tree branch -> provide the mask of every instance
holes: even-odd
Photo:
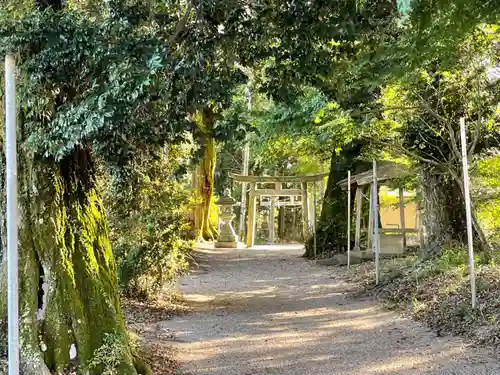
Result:
[[[446,125],[450,138],[453,152],[454,152],[456,157],[460,160],[461,156],[461,154],[458,148],[458,146],[456,140],[455,133],[449,122],[447,120]]]
[[[480,115],[477,121],[476,120],[476,125],[472,141],[472,143],[468,150],[468,159],[470,159],[475,150],[476,147],[479,139],[481,127],[480,125],[481,121],[481,117]]]
[[[385,142],[380,141],[372,138],[367,137],[363,137],[364,139],[382,146],[392,148],[400,152],[401,152],[410,157],[420,161],[437,167],[441,169],[443,169],[443,164],[431,159],[425,158],[413,152],[408,150],[401,146],[396,144],[392,144]]]
[[[387,111],[407,110],[416,109],[420,108],[420,106],[396,106],[394,107],[390,107],[374,108],[369,110],[361,111],[351,111],[353,112],[346,111],[347,114],[351,116],[357,116],[382,112]]]
[[[192,2],[188,2],[188,5],[185,14],[177,24],[173,34],[170,37],[167,42],[168,46],[174,43],[178,37],[185,27],[193,6]]]
[[[427,110],[430,114],[438,120],[444,123],[447,123],[448,121],[449,120],[441,115],[428,105],[424,98],[420,95],[418,95],[420,99],[421,104],[421,108],[422,107]]]
[[[238,69],[249,78],[251,78],[253,77],[253,73],[251,69],[246,67],[245,67],[239,63],[238,62],[234,62],[234,66]]]
[[[456,140],[455,133],[451,125],[449,120],[441,115],[427,104],[424,98],[420,95],[419,95],[422,105],[426,111],[439,121],[445,125],[450,137],[450,146],[454,153],[456,158],[460,160],[461,154],[458,148],[458,145]],[[444,141],[448,142],[442,137]]]

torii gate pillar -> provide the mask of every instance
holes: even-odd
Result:
[[[254,233],[255,229],[256,209],[256,196],[255,192],[256,188],[256,183],[252,182],[250,185],[249,200],[248,202],[249,206],[248,214],[247,231],[246,230],[247,235],[246,242],[247,248],[253,247],[255,237]]]
[[[250,190],[249,194],[246,244],[248,249],[254,246],[255,238],[256,204],[257,197],[262,196],[275,198],[276,197],[295,197],[302,196],[303,222],[303,229],[304,239],[306,238],[311,224],[311,218],[309,214],[309,200],[307,190],[307,183],[323,180],[329,174],[325,173],[324,174],[301,176],[253,176],[230,174],[231,178],[238,182],[243,182],[250,183]],[[284,183],[300,184],[300,188],[283,188]],[[258,188],[257,184],[270,184],[274,183],[274,188]]]

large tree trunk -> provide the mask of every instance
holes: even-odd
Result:
[[[196,196],[198,203],[196,207],[194,218],[194,227],[196,231],[196,238],[199,240],[215,240],[217,236],[217,230],[210,219],[210,215],[212,203],[212,198],[214,190],[214,177],[216,161],[216,146],[213,134],[215,119],[215,115],[211,107],[207,107],[202,110],[200,122],[201,138],[201,146],[204,152],[202,160],[196,169],[195,183],[196,187]]]
[[[467,228],[466,223],[464,194],[461,182],[431,167],[423,167],[421,173],[421,178],[423,193],[423,216],[424,254],[428,258],[438,255],[447,247],[466,243]],[[484,234],[473,211],[473,231],[474,240],[481,250],[487,250],[488,245]]]
[[[115,263],[109,240],[108,226],[100,196],[95,184],[94,166],[90,149],[80,145],[60,161],[32,155],[21,146],[19,158],[19,223],[20,339],[21,367],[23,375],[48,375],[74,369],[80,374],[101,374],[107,369],[121,375],[151,374],[150,370],[132,353],[120,308]],[[0,320],[6,320],[6,277],[5,256],[2,256],[2,266],[0,270]],[[55,12],[64,9],[63,0],[36,0],[36,5],[41,11],[51,7]],[[4,193],[0,197],[2,207],[0,223],[3,243],[5,230]],[[2,182],[5,177],[5,164],[2,159],[0,170]],[[100,360],[94,355],[100,350],[107,354]],[[23,130],[22,118],[20,124]]]
[[[456,237],[461,234],[456,232],[457,219],[452,217],[455,200],[451,198],[452,194],[454,190],[452,181],[446,181],[445,175],[424,168],[421,173],[423,197],[423,234],[424,238],[423,242],[426,257],[431,257],[437,255],[446,247],[451,245],[454,240],[462,241],[464,237],[458,238]],[[462,208],[459,201],[459,206],[454,208],[461,212]],[[450,202],[453,205],[449,206]]]
[[[347,177],[347,171],[350,170],[355,173],[369,168],[369,163],[357,160],[361,150],[362,144],[357,142],[353,142],[345,147],[339,154],[334,151],[332,155],[330,171],[321,214],[316,231],[317,241],[317,254],[329,251],[337,253],[347,251],[347,192],[342,190],[338,183],[341,180]],[[312,240],[309,240],[306,247],[305,257],[312,257],[314,252],[312,244]]]
[[[20,222],[19,235],[20,257],[20,273],[21,359],[26,375],[45,375],[73,366],[78,368],[78,373],[100,374],[103,370],[102,364],[88,370],[88,365],[96,350],[112,341],[117,364],[117,373],[125,375],[137,375],[120,308],[115,265],[108,236],[108,227],[100,197],[95,185],[94,170],[90,150],[85,148],[76,148],[73,153],[59,162],[21,158],[20,167]],[[1,275],[4,282],[6,275]]]

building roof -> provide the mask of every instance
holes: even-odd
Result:
[[[404,177],[412,174],[412,172],[405,166],[401,164],[391,163],[384,162],[377,165],[377,181],[385,181],[398,178]],[[356,184],[360,186],[371,184],[373,181],[373,168],[368,170],[351,176],[351,185]],[[336,184],[340,185],[342,188],[347,189],[348,181],[347,177]]]

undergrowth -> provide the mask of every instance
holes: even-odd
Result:
[[[118,334],[107,333],[104,337],[102,345],[94,351],[92,358],[89,364],[89,370],[95,370],[100,369],[102,375],[118,375],[118,368],[126,352],[126,348],[124,344],[125,338]]]
[[[182,179],[176,178],[176,172],[182,162],[186,152],[181,147],[169,146],[160,152],[138,155],[127,171],[120,174],[103,174],[103,185],[110,223],[111,240],[116,261],[119,284],[123,295],[143,300],[153,297],[164,290],[165,286],[173,282],[177,276],[188,268],[189,255],[195,246],[192,240],[192,229],[189,223],[189,203],[190,193],[186,191]]]
[[[401,309],[409,313],[413,318],[424,322],[440,335],[459,335],[479,344],[500,347],[500,265],[496,259],[483,264],[476,256],[477,309],[473,310],[471,304],[470,279],[467,260],[468,256],[465,248],[450,248],[444,250],[440,257],[423,262],[416,257],[383,261],[381,267],[381,284],[375,285],[375,272],[373,263],[367,263],[353,267],[352,281],[360,283],[362,291],[374,295],[386,304],[388,308]]]

